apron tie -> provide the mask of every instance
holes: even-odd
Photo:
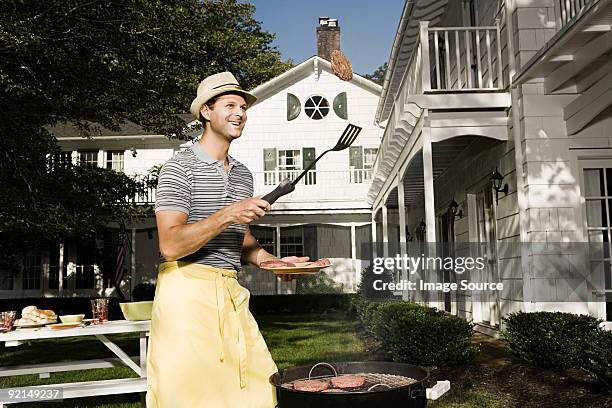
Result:
[[[236,300],[230,287],[226,285],[227,279],[234,278],[233,276],[226,276],[221,273],[217,273],[215,280],[216,296],[218,316],[219,330],[221,345],[220,362],[224,362],[224,346],[225,342],[224,335],[225,313],[225,289],[227,288],[230,295],[230,299],[235,311],[238,312],[236,306]],[[238,335],[239,357],[239,366],[240,388],[246,388],[247,366],[247,351],[245,335],[240,319],[238,319]]]

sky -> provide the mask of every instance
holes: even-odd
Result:
[[[297,64],[316,54],[316,29],[319,17],[323,16],[338,19],[341,36],[341,50],[349,59],[353,67],[353,71],[360,74],[371,74],[388,59],[405,0],[250,0],[256,7],[255,18],[262,23],[263,30],[277,34],[273,44],[277,46],[284,60],[291,58]]]

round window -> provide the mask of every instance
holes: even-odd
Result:
[[[330,110],[328,101],[324,97],[320,96],[311,96],[305,103],[305,112],[310,118],[315,120],[319,120],[326,116]]]

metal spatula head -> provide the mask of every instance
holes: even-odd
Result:
[[[348,124],[337,143],[331,150],[336,151],[340,151],[350,147],[359,134],[361,132],[362,128],[352,124]]]

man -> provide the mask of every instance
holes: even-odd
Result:
[[[191,148],[177,154],[164,165],[158,183],[156,212],[160,249],[164,261],[160,266],[153,310],[147,367],[147,407],[273,408],[276,404],[275,392],[267,378],[277,370],[248,306],[249,292],[237,282],[236,275],[242,260],[259,266],[264,261],[278,259],[261,248],[249,231],[248,224],[264,216],[270,209],[270,203],[253,196],[253,179],[249,169],[228,154],[231,142],[241,136],[247,119],[247,108],[255,102],[255,97],[241,89],[235,77],[229,71],[209,76],[201,82],[191,108],[192,114],[204,123],[204,134]],[[281,260],[301,263],[309,258],[288,257]]]

